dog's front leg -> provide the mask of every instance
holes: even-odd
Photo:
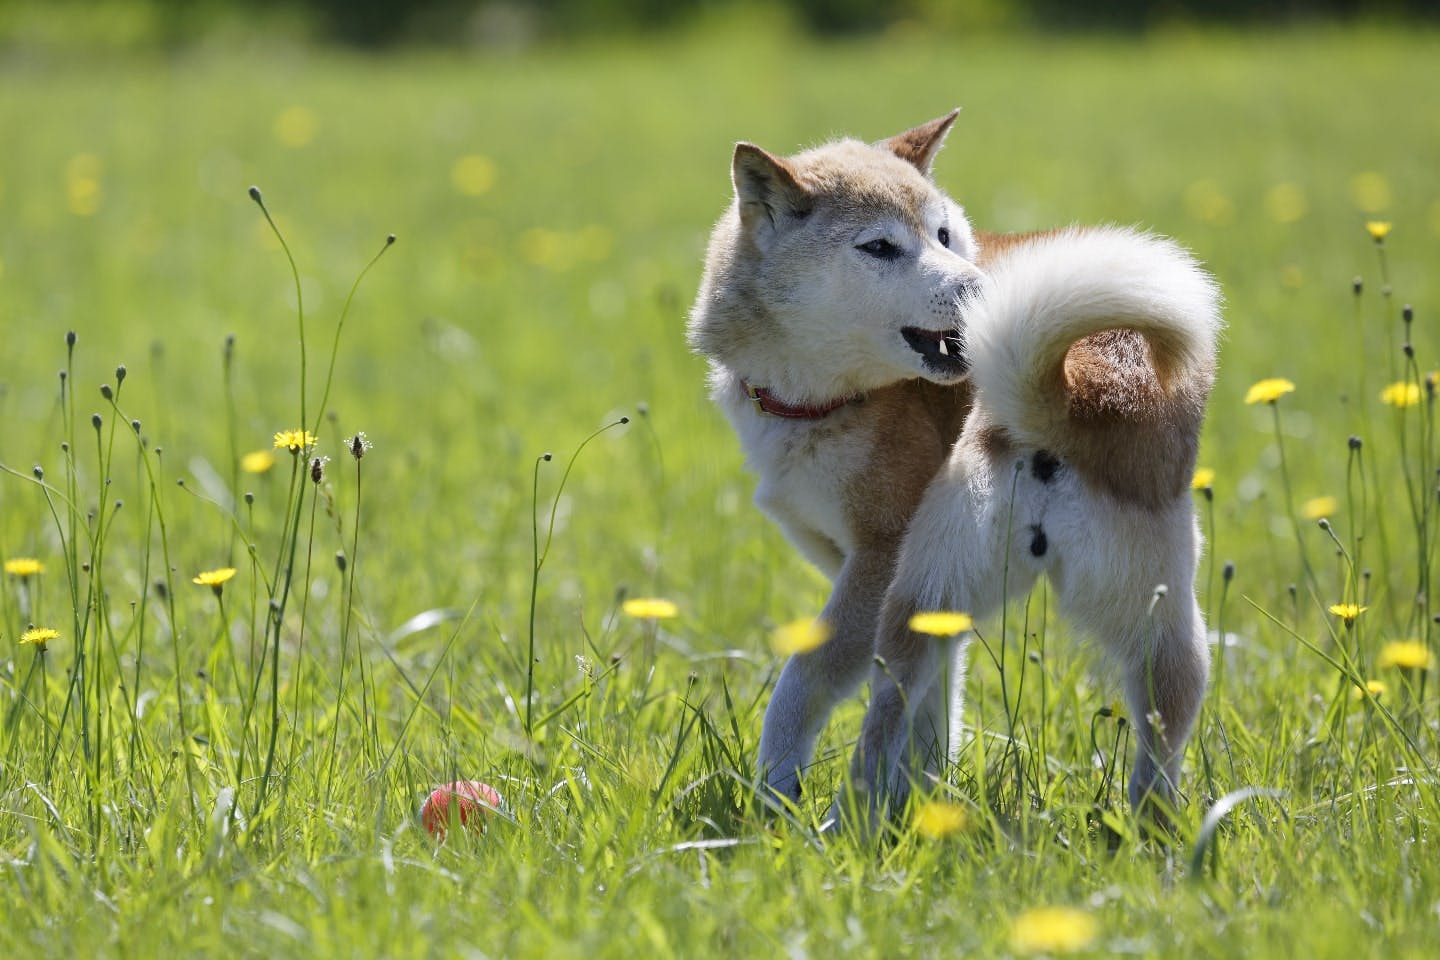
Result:
[[[833,584],[831,596],[820,618],[831,630],[830,640],[812,652],[792,656],[783,669],[766,711],[759,748],[760,780],[767,796],[774,795],[794,801],[799,798],[801,774],[811,761],[815,744],[836,704],[857,690],[871,661],[878,613],[893,569],[893,549],[878,547],[855,550],[845,561]]]
[[[912,787],[912,781],[928,771],[938,775],[948,751],[950,710],[958,705],[958,692],[942,679],[943,666],[958,653],[954,641],[942,641],[910,631],[909,619],[924,606],[908,596],[896,596],[893,590],[883,606],[871,682],[871,699],[850,768],[848,796],[843,791],[834,814],[841,819],[855,818],[867,830],[872,830],[887,813],[903,809]]]
[[[963,612],[982,619],[1003,604],[1008,592],[1023,596],[1038,574],[1034,565],[1011,561],[1014,532],[1008,503],[995,508],[986,461],[962,438],[944,474],[933,481],[907,530],[895,575],[885,599],[876,641],[871,700],[850,770],[849,793],[837,799],[837,816],[856,816],[865,827],[874,828],[881,816],[902,809],[914,785],[937,780],[956,743],[968,642],[965,638],[939,639],[910,629],[913,614],[930,611]]]

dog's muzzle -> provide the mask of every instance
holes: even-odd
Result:
[[[955,328],[933,331],[915,327],[906,327],[901,330],[901,334],[910,348],[920,355],[927,370],[944,379],[956,379],[968,372],[968,360],[965,355],[965,343],[960,330]]]

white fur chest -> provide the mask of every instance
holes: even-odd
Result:
[[[748,468],[759,476],[755,497],[757,507],[779,525],[789,540],[832,579],[838,572],[841,564],[854,548],[853,524],[847,503],[849,480],[866,464],[869,439],[843,427],[848,411],[842,409],[820,420],[792,419],[761,413],[746,392],[739,377],[725,370],[715,370],[713,396],[737,432]]]

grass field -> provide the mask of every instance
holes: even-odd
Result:
[[[381,60],[286,46],[155,54],[7,50],[0,75],[0,558],[41,561],[0,578],[0,956],[898,956],[994,956],[1048,951],[1151,956],[1432,956],[1440,936],[1440,699],[1427,669],[1386,665],[1390,643],[1415,639],[1433,660],[1437,452],[1428,372],[1440,364],[1439,36],[1356,31],[1119,39],[945,41],[915,33],[821,47],[750,20],[658,41],[560,47],[488,60],[404,52]],[[1002,231],[1099,220],[1141,224],[1180,237],[1209,263],[1225,288],[1229,328],[1201,456],[1214,496],[1196,493],[1208,542],[1201,603],[1227,640],[1189,757],[1180,836],[1169,846],[1139,839],[1122,795],[1129,743],[1106,672],[1048,608],[1044,586],[976,648],[966,718],[973,736],[946,800],[964,811],[965,827],[935,838],[905,822],[879,847],[813,836],[858,725],[860,701],[839,711],[794,823],[762,816],[749,801],[760,715],[779,664],[767,647],[774,626],[818,611],[828,589],[748,502],[753,485],[681,336],[708,228],[727,201],[730,145],[745,138],[782,152],[844,132],[875,139],[964,105],[936,175],[981,227]],[[415,814],[430,787],[470,776],[496,785],[506,802],[486,833],[434,844]],[[323,482],[271,437],[297,427],[316,432]],[[259,185],[298,263],[303,322],[285,255],[246,189]],[[644,621],[619,612],[625,596],[673,600],[678,617]],[[1275,376],[1297,387],[1274,405],[1243,402],[1249,385]],[[1266,790],[1202,827],[1216,801],[1249,787]],[[393,231],[398,236],[343,311],[353,281]],[[59,633],[44,653],[19,639],[33,624]],[[1385,404],[1382,388],[1409,382],[1418,403]],[[219,567],[238,571],[217,590],[190,580]],[[1349,626],[1326,609],[1344,601],[1367,607]],[[342,443],[358,430],[374,444],[360,461]],[[269,450],[273,468],[248,473],[243,455]],[[1367,220],[1394,224],[1380,245]]]

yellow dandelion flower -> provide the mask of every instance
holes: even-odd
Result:
[[[951,637],[972,629],[973,621],[968,614],[956,612],[932,611],[918,613],[910,617],[908,623],[909,629],[915,632],[937,637]]]
[[[42,562],[34,558],[15,558],[5,561],[3,569],[5,573],[22,579],[42,574],[46,568]]]
[[[1371,697],[1378,699],[1388,692],[1388,687],[1384,682],[1376,680],[1369,680],[1364,683],[1363,687],[1357,684],[1352,691],[1353,700],[1365,700],[1367,692]]]
[[[925,801],[915,809],[914,824],[917,833],[928,839],[936,840],[945,838],[965,830],[969,824],[968,811],[959,804],[941,801]]]
[[[1185,189],[1183,198],[1186,209],[1194,218],[1209,223],[1222,226],[1231,223],[1235,217],[1235,206],[1233,201],[1219,184],[1212,180],[1201,180],[1191,184]]]
[[[1404,670],[1418,669],[1428,671],[1433,668],[1435,661],[1434,654],[1422,640],[1406,640],[1386,643],[1381,649],[1377,662],[1379,669],[1394,667]]]
[[[623,602],[621,609],[625,615],[638,619],[667,619],[676,617],[679,611],[677,605],[670,600],[655,598],[632,598]]]
[[[488,192],[494,185],[496,178],[496,166],[490,158],[479,154],[471,154],[457,159],[451,167],[451,184],[457,192],[467,196],[480,196]]]
[[[1392,195],[1390,184],[1384,175],[1376,171],[1364,171],[1353,176],[1350,182],[1351,197],[1356,207],[1367,213],[1378,213],[1391,205]]]
[[[31,628],[21,634],[19,640],[20,644],[32,644],[41,652],[45,651],[49,642],[60,638],[60,634],[54,628]]]
[[[1385,404],[1401,408],[1405,408],[1419,404],[1421,399],[1421,389],[1418,383],[1401,381],[1389,384],[1381,391],[1380,398]]]
[[[314,113],[306,107],[297,105],[285,109],[276,117],[273,126],[273,133],[277,141],[283,146],[291,148],[298,148],[306,146],[314,140],[318,126],[317,119]]]
[[[204,571],[193,578],[192,582],[198,585],[209,586],[218,593],[222,590],[225,583],[236,575],[236,568],[219,568],[214,570]]]
[[[1213,468],[1205,467],[1197,468],[1192,479],[1192,489],[1201,490],[1212,486],[1217,473]]]
[[[1321,518],[1333,516],[1338,509],[1339,503],[1334,496],[1325,495],[1308,499],[1301,506],[1301,514],[1307,519],[1317,520]]]
[[[1010,947],[1018,953],[1029,954],[1045,953],[1049,954],[1074,952],[1084,949],[1094,941],[1099,932],[1098,923],[1094,916],[1082,910],[1068,907],[1040,907],[1027,910],[1016,917],[1012,923],[1010,935]]]
[[[1368,607],[1350,603],[1341,603],[1330,606],[1328,610],[1331,614],[1341,619],[1347,626],[1353,623],[1361,613],[1366,611]]]
[[[290,429],[277,432],[274,436],[273,448],[278,449],[286,449],[293,453],[298,453],[313,447],[317,442],[317,438],[311,432],[301,429]]]
[[[1293,183],[1285,182],[1274,185],[1268,190],[1264,198],[1264,208],[1269,217],[1277,223],[1288,224],[1296,222],[1304,217],[1308,207],[1306,196],[1302,188]]]
[[[786,656],[808,653],[825,644],[830,638],[833,632],[830,624],[817,618],[801,618],[778,627],[771,635],[771,645],[776,654]]]
[[[240,469],[246,473],[253,474],[264,474],[274,467],[276,459],[272,451],[261,449],[243,455],[240,460]]]
[[[1385,221],[1368,221],[1365,225],[1367,231],[1372,238],[1377,244],[1383,242],[1390,232],[1393,226],[1391,222]]]
[[[73,156],[67,165],[66,190],[68,206],[71,213],[77,216],[86,217],[94,215],[99,208],[103,193],[101,184],[102,164],[100,158],[93,154],[84,153]]]
[[[1244,400],[1245,404],[1266,403],[1275,403],[1281,396],[1295,391],[1295,385],[1292,381],[1282,378],[1267,378],[1256,383],[1249,388]]]

